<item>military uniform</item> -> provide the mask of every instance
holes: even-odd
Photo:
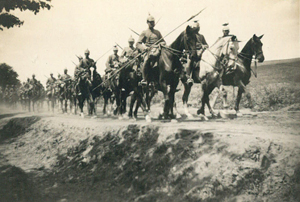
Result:
[[[150,48],[148,52],[144,57],[144,63],[142,67],[143,82],[145,82],[149,68],[150,64],[151,61],[155,61],[158,55],[160,54],[159,45],[165,45],[166,43],[161,34],[158,30],[154,29],[154,24],[152,28],[149,27],[147,30],[145,30],[141,33],[136,45],[137,49],[141,52],[142,52],[147,48],[151,47]],[[147,19],[147,23],[155,22],[153,17],[149,16]]]
[[[108,73],[119,67],[120,59],[118,55],[116,54],[112,54],[114,55],[110,55],[107,60],[106,62],[106,66],[105,73]]]

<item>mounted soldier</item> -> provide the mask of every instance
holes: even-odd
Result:
[[[83,73],[89,71],[89,68],[94,67],[94,71],[96,72],[96,62],[94,62],[94,60],[89,57],[90,53],[91,52],[87,49],[84,54],[85,54],[85,58],[81,59],[82,58],[78,57],[79,61],[79,63],[77,67],[75,69],[74,78],[75,76],[74,80],[77,81],[75,87],[76,91],[79,89],[77,89],[80,79],[80,75],[81,77]]]
[[[56,80],[56,79],[53,75],[53,73],[50,73],[50,76],[47,80],[46,85],[47,95],[51,94],[51,91],[54,87]]]
[[[194,22],[192,25],[192,27],[196,34],[197,42],[196,41],[197,57],[195,58],[190,58],[190,60],[187,60],[186,68],[186,72],[188,76],[192,76],[191,75],[194,70],[195,65],[196,67],[196,63],[200,61],[202,56],[203,52],[209,47],[203,35],[199,33],[200,29],[200,25],[198,21],[194,21]],[[195,76],[199,83],[200,79],[199,77],[198,79],[198,73],[195,73],[194,78]],[[187,82],[188,83],[193,81],[190,77]]]
[[[66,84],[66,85],[70,84],[71,79],[72,79],[70,75],[68,74],[68,70],[66,69],[64,69],[64,73],[61,78],[63,82],[64,81]]]
[[[118,54],[118,49],[115,45],[113,49],[113,54],[109,56],[105,64],[106,66],[105,72],[106,76],[106,78],[109,78],[111,74],[114,70],[118,69],[120,65],[120,58]]]
[[[128,40],[129,46],[124,48],[124,49],[120,56],[120,61],[125,62],[129,61],[135,58],[138,54],[138,50],[134,47],[134,43],[135,41],[133,37],[131,35],[130,38]],[[136,65],[133,66],[137,68],[133,69],[136,71],[139,71],[139,66],[138,62],[139,62],[137,58],[136,61]]]
[[[32,77],[31,81],[30,79],[30,84],[33,86],[37,86],[38,84],[37,80],[35,78],[35,74],[33,74]]]
[[[153,66],[160,54],[160,50],[159,46],[162,45],[166,45],[166,43],[161,34],[158,30],[154,29],[155,25],[155,20],[153,16],[149,15],[147,19],[148,29],[143,31],[140,35],[136,45],[137,49],[141,52],[147,51],[147,52],[144,56],[144,62],[142,67],[142,71],[143,79],[140,84],[146,84],[147,82],[148,73],[150,70],[151,61]]]

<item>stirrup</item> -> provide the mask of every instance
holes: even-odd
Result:
[[[192,78],[188,78],[186,82],[188,84],[193,84],[194,82]]]
[[[147,85],[147,81],[143,80],[139,82],[139,85],[146,86]]]

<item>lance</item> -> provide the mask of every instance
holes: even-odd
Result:
[[[173,32],[184,24],[195,18],[197,16],[204,10],[207,8],[205,6],[205,8],[201,10],[196,14],[192,16],[187,20],[182,23],[167,34],[156,42],[149,47],[154,47],[152,46],[156,45]],[[135,62],[136,59],[148,51],[146,50],[143,51],[136,56],[131,60],[127,62],[124,66],[120,67],[119,69],[115,71],[113,75],[112,75],[106,80],[110,80],[113,77],[123,69],[127,67],[134,62]],[[105,85],[106,81],[104,82],[103,82],[99,85],[94,88],[93,91],[101,86]]]
[[[78,65],[74,64],[76,63],[72,61],[72,63],[76,66]]]
[[[111,48],[98,58],[95,62],[96,62],[100,59],[110,51],[114,48],[112,46]]]
[[[132,32],[139,36],[139,34],[135,31],[132,29],[128,27]]]
[[[116,41],[115,44],[123,50],[123,49]]]

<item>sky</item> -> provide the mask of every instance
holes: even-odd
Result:
[[[0,63],[6,63],[14,68],[19,75],[19,80],[24,81],[34,73],[38,79],[44,84],[52,71],[56,78],[58,73],[62,74],[65,68],[69,69],[69,73],[72,77],[76,66],[72,63],[78,63],[77,55],[83,56],[86,49],[90,50],[92,59],[96,60],[115,45],[115,42],[124,47],[128,45],[127,41],[131,35],[137,42],[138,36],[128,29],[130,28],[140,33],[147,28],[146,19],[149,13],[158,21],[156,28],[165,36],[176,27],[204,8],[207,8],[194,19],[199,21],[201,27],[200,32],[205,38],[209,45],[213,44],[222,33],[222,24],[228,22],[230,26],[230,33],[236,35],[241,42],[240,50],[254,34],[258,36],[264,34],[262,39],[264,56],[268,60],[286,59],[300,57],[299,26],[299,0],[293,0],[205,0],[83,0],[51,0],[52,10],[42,10],[36,15],[28,11],[23,12],[13,11],[20,19],[25,21],[23,26],[0,31]],[[167,44],[171,44],[191,21],[183,25],[165,38]],[[97,61],[97,71],[103,75],[107,58],[112,52],[112,50]]]

